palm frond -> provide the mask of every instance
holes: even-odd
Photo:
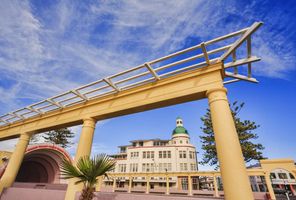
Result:
[[[96,184],[98,180],[97,177],[104,175],[109,171],[113,170],[116,162],[111,158],[105,154],[99,154],[91,159],[87,156],[82,157],[77,161],[76,166],[71,163],[71,162],[67,160],[63,160],[62,164],[61,165],[61,173],[65,179],[77,178],[76,184],[80,183],[84,183],[86,187],[90,186],[91,187]]]

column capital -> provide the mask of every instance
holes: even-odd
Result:
[[[223,87],[219,88],[217,88],[211,89],[206,92],[206,96],[208,97],[209,104],[210,104],[218,100],[223,100],[228,102],[226,94],[227,94],[227,89]]]
[[[211,89],[206,92],[206,96],[208,97],[211,93],[220,91],[225,93],[226,95],[227,93],[227,89],[224,87],[220,87],[222,88],[217,88]]]
[[[96,122],[97,121],[93,118],[84,118],[83,121],[83,127],[88,127],[95,128]]]
[[[30,140],[31,136],[35,133],[33,132],[23,132],[21,133],[20,134],[19,140],[20,139],[21,140],[25,140],[26,141]]]

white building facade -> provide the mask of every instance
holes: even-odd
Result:
[[[114,172],[119,173],[126,173],[133,172],[131,173],[152,172],[190,172],[197,171],[198,169],[196,153],[196,147],[190,143],[190,137],[188,131],[184,128],[182,119],[179,116],[176,120],[176,128],[173,130],[171,140],[156,139],[142,140],[138,140],[130,141],[131,145],[119,146],[119,153],[111,156],[117,160],[116,165]],[[170,186],[178,186],[186,189],[186,183],[182,183],[181,177],[179,181],[177,177],[170,177]],[[152,185],[158,186],[162,186],[165,181],[160,178],[154,177],[151,181]],[[145,178],[143,176],[143,180],[133,180],[133,182],[144,182]]]

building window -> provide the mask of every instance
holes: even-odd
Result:
[[[130,164],[130,172],[138,172],[138,164],[137,163],[134,163]]]
[[[167,158],[167,151],[163,151],[163,158]]]
[[[182,140],[180,140],[180,144],[182,144]]]
[[[199,185],[198,178],[196,177],[192,177],[192,189],[195,190],[199,190]]]
[[[142,166],[142,172],[154,172],[154,164],[152,163],[143,163]]]
[[[294,179],[296,178],[292,175],[294,174],[289,173],[290,179]]]
[[[120,149],[120,153],[126,153],[126,147],[121,147]]]
[[[182,190],[188,190],[188,179],[184,177],[185,178],[181,178],[181,182]]]
[[[285,173],[278,173],[279,179],[287,179],[287,174]]]
[[[171,151],[167,151],[167,154],[168,158],[171,158]]]
[[[171,158],[171,151],[159,151],[159,158]]]
[[[189,151],[189,158],[191,159],[195,159],[195,152],[193,151]]]
[[[162,172],[167,172],[172,171],[172,164],[170,163],[159,163],[159,171]]]
[[[143,142],[139,142],[139,146],[142,147],[143,146]]]
[[[180,171],[187,171],[188,170],[187,165],[187,163],[180,163]]]
[[[190,164],[191,170],[192,171],[196,171],[196,164]]]
[[[167,171],[172,171],[172,165],[173,164],[169,163],[168,163],[167,167],[168,165]]]
[[[153,160],[154,156],[154,151],[144,151],[143,154],[143,159],[147,159],[145,158],[149,159],[152,158]]]
[[[186,158],[186,151],[179,151],[179,158]]]
[[[270,173],[270,177],[273,179],[276,179],[276,177],[275,173]]]
[[[166,144],[166,142],[162,141],[154,141],[153,144],[153,146],[165,146]]]
[[[119,171],[120,172],[126,172],[126,164],[120,164],[118,165]]]
[[[131,152],[131,159],[138,158],[139,156],[139,152]]]

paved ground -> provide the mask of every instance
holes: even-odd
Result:
[[[200,197],[194,196],[190,197],[186,195],[168,195],[148,194],[137,194],[131,193],[133,194],[121,193],[108,193],[102,192],[95,195],[97,195],[95,199],[98,200],[146,200],[147,199],[152,200],[150,199],[157,200],[201,200],[213,200],[224,199],[222,198],[204,197]]]

